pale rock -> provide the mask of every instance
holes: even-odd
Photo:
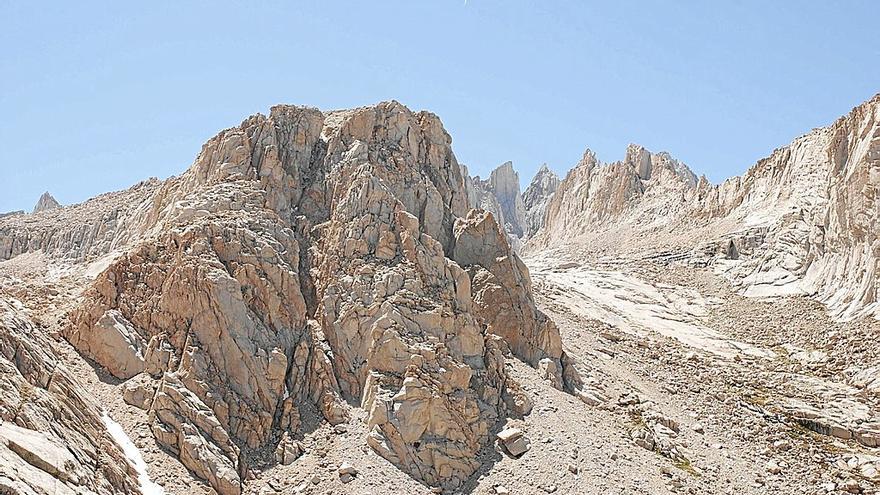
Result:
[[[77,486],[86,473],[77,469],[79,462],[64,445],[59,444],[40,432],[22,428],[10,423],[0,424],[0,441],[4,442],[5,446],[29,464],[64,482]]]
[[[576,363],[563,350],[557,328],[534,304],[527,270],[492,217],[471,210],[464,179],[439,118],[427,112],[413,112],[395,101],[369,107],[329,112],[294,106],[274,106],[267,115],[255,115],[209,139],[188,171],[164,181],[153,180],[73,206],[43,212],[26,222],[17,216],[0,218],[0,260],[37,250],[48,256],[88,263],[91,281],[61,333],[76,349],[122,379],[144,372],[155,380],[155,394],[133,384],[127,391],[129,401],[149,408],[150,429],[158,442],[222,495],[240,494],[253,452],[271,451],[283,433],[301,433],[300,404],[313,404],[330,425],[348,423],[356,406],[367,411],[367,444],[385,458],[429,486],[458,490],[479,467],[477,456],[497,422],[530,412],[532,405],[505,367],[506,353],[537,367],[542,358],[553,385],[575,393],[582,386]],[[521,228],[522,203],[514,170],[506,165],[490,178],[491,187],[502,194],[498,209]],[[493,306],[519,309],[508,316]]]
[[[456,262],[467,268],[471,276],[471,285],[474,296],[474,311],[481,322],[487,326],[487,331],[500,337],[510,348],[513,354],[534,366],[540,366],[545,376],[555,387],[573,392],[580,389],[583,384],[574,362],[564,353],[558,330],[553,322],[537,308],[531,294],[531,280],[526,267],[521,260],[511,249],[505,237],[500,232],[491,213],[472,209],[466,217],[457,219],[453,230],[455,238],[453,256]]]
[[[713,186],[703,177],[699,179],[683,164],[665,153],[650,153],[640,146],[630,145],[622,161],[602,165],[590,149],[563,180],[547,206],[544,227],[523,247],[527,256],[544,250],[577,246],[600,253],[612,249],[667,261],[686,260],[701,266],[708,265],[728,279],[741,294],[754,297],[807,295],[825,304],[832,318],[847,321],[863,316],[880,317],[880,261],[880,213],[875,195],[880,183],[880,93],[828,126],[812,131],[779,148],[744,173]],[[826,359],[821,351],[810,351],[798,357],[813,363]]]
[[[519,174],[513,168],[512,162],[506,162],[491,172],[488,180],[481,180],[479,176],[470,178],[466,166],[461,168],[469,203],[472,208],[478,208],[492,213],[502,230],[507,234],[509,242],[514,249],[518,248],[526,235],[526,210],[520,190]]]
[[[81,352],[105,368],[112,374],[118,378],[127,379],[144,371],[144,359],[142,354],[143,344],[141,337],[132,327],[129,321],[117,310],[107,310],[91,327],[88,331],[69,332],[67,336],[71,343]]]
[[[338,469],[338,473],[340,481],[344,483],[348,483],[354,479],[358,475],[358,470],[354,466],[347,462],[343,462],[343,463]]]
[[[164,339],[160,336],[152,336],[149,341],[144,352],[144,367],[146,372],[152,376],[158,378],[166,371],[171,370],[174,353],[173,347]]]
[[[791,444],[789,441],[785,440],[778,440],[773,442],[772,446],[774,450],[781,451],[786,451],[790,449],[791,449]]]
[[[126,403],[144,410],[149,410],[155,394],[156,388],[154,381],[146,375],[142,374],[135,377],[127,381],[123,386],[123,398]]]
[[[515,428],[505,428],[496,435],[501,445],[508,454],[513,457],[519,457],[530,449],[530,442],[523,434],[522,430]]]
[[[123,191],[103,194],[81,204],[45,210],[35,215],[15,215],[0,217],[0,261],[29,252],[40,251],[49,256],[81,262],[94,262],[96,267],[100,266],[112,257],[111,251],[132,241],[143,233],[149,220],[150,199],[161,183],[156,179],[150,179]]]
[[[662,224],[682,210],[679,198],[695,188],[696,182],[694,175],[685,165],[664,153],[652,154],[640,146],[629,145],[624,161],[601,165],[594,153],[588,149],[581,160],[558,186],[546,207],[545,224],[528,246],[530,252],[598,234],[617,225],[623,217],[627,222],[620,225],[636,225],[640,228]]]
[[[304,453],[304,449],[301,443],[290,438],[289,434],[286,431],[282,436],[277,446],[274,454],[276,462],[277,462],[283,465],[290,465]]]
[[[852,478],[848,478],[841,482],[837,488],[845,492],[854,494],[859,493],[862,491],[858,481]]]

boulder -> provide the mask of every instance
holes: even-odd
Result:
[[[107,310],[90,328],[68,334],[68,338],[75,347],[87,357],[94,360],[117,378],[126,379],[144,371],[145,365],[142,350],[144,346],[140,336],[132,327],[129,321],[117,310]]]
[[[289,434],[285,431],[275,451],[275,461],[283,465],[290,465],[304,453],[304,449],[301,443],[290,438]]]
[[[500,444],[509,455],[513,457],[519,457],[530,449],[530,442],[523,434],[522,429],[509,427],[501,431],[496,435]]]

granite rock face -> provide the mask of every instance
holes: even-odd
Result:
[[[462,165],[462,173],[465,183],[469,205],[492,213],[496,221],[507,234],[510,244],[516,249],[520,246],[526,231],[526,211],[520,191],[519,175],[514,169],[512,163],[508,161],[492,171],[488,179],[482,180],[479,176],[469,177],[467,168]]]
[[[368,444],[388,460],[429,485],[456,489],[479,467],[476,455],[496,423],[509,415],[526,414],[531,407],[503,366],[506,353],[553,371],[547,375],[555,386],[576,393],[581,384],[575,365],[564,353],[556,326],[534,306],[528,273],[490,213],[470,210],[465,180],[450,147],[451,140],[435,115],[390,102],[371,107],[326,113],[307,107],[275,106],[268,116],[256,115],[210,139],[188,172],[162,183],[150,183],[124,193],[127,200],[114,211],[115,223],[101,235],[89,229],[76,250],[56,240],[71,235],[68,227],[0,225],[16,231],[7,253],[46,246],[63,256],[86,259],[114,250],[63,332],[77,349],[122,379],[144,371],[154,378],[155,395],[150,402],[134,389],[128,398],[149,410],[154,437],[221,494],[238,494],[249,470],[248,459],[276,453],[283,443],[301,434],[302,414],[315,409],[331,424],[347,421],[352,404],[368,411]],[[523,213],[515,174],[509,166],[489,181],[505,198],[498,212]],[[96,214],[97,231],[112,223]]]
[[[640,230],[667,223],[669,215],[679,210],[684,198],[691,197],[696,185],[694,174],[683,164],[666,153],[651,153],[641,146],[629,145],[624,160],[607,164],[600,163],[592,151],[588,149],[576,167],[572,169],[561,183],[547,206],[545,225],[534,241],[535,246],[548,247],[564,241],[592,235],[598,231],[619,228],[620,223],[636,225]]]
[[[880,203],[877,196],[880,189],[880,94],[827,127],[814,130],[760,161],[743,176],[731,179],[702,193],[700,209],[721,217],[717,222],[725,221],[737,225],[736,234],[760,231],[764,241],[754,254],[726,270],[726,274],[745,294],[759,295],[807,294],[826,304],[831,314],[843,320],[870,314],[880,319]]]
[[[150,200],[161,183],[156,178],[136,184],[127,190],[102,194],[83,203],[60,208],[49,209],[34,215],[15,214],[8,216],[0,216],[0,260],[6,260],[24,253],[40,251],[51,257],[76,262],[93,261],[97,258],[127,245],[143,233],[149,223],[147,214],[151,207]]]
[[[519,174],[514,170],[512,162],[508,161],[492,171],[488,180],[488,188],[498,200],[504,223],[505,230],[510,232],[517,237],[523,237],[525,230],[524,226],[526,210],[521,196]]]

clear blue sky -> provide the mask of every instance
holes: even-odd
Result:
[[[814,127],[825,125],[880,90],[880,3],[873,1],[705,2],[465,1],[335,2],[41,2],[0,0],[0,211],[31,208],[43,190],[49,190],[63,203],[78,202],[104,191],[121,189],[150,176],[166,177],[184,171],[211,135],[277,103],[306,104],[330,110],[396,99],[414,109],[429,109],[442,117],[460,161],[482,175],[505,160],[512,160],[527,182],[542,161],[564,174],[589,146],[605,161],[620,159],[628,142],[637,142],[653,150],[667,150],[716,182],[744,171],[759,158]]]

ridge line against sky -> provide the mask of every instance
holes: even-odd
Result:
[[[267,1],[255,6],[230,2],[187,2],[138,8],[136,4],[3,2],[0,6],[0,110],[0,166],[6,179],[0,187],[0,211],[30,210],[46,189],[63,204],[77,203],[106,191],[124,189],[150,176],[166,177],[183,172],[193,162],[203,143],[218,132],[276,104],[287,103],[327,108],[350,108],[395,99],[415,110],[436,112],[452,137],[457,159],[481,177],[510,159],[526,185],[543,162],[562,177],[589,146],[604,163],[621,159],[628,143],[637,143],[654,152],[666,151],[715,183],[744,172],[758,160],[814,128],[826,126],[880,91],[880,47],[870,20],[880,18],[880,4],[861,0],[831,6],[819,1],[762,3],[754,0],[724,3],[642,1],[597,5],[576,1],[540,2],[471,0],[467,1],[306,4]]]

